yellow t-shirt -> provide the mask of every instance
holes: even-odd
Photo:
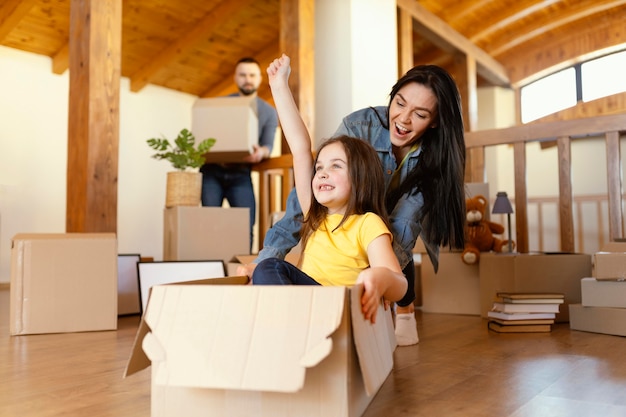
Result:
[[[339,229],[332,232],[344,216],[337,214],[329,215],[321,227],[310,236],[303,251],[301,269],[322,285],[331,286],[354,286],[359,273],[370,265],[367,254],[367,247],[372,240],[384,234],[392,235],[385,224],[379,216],[373,213],[367,213],[363,215],[351,215]]]

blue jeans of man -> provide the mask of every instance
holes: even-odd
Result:
[[[320,285],[319,283],[292,264],[284,260],[277,258],[267,258],[257,264],[252,276],[252,281],[253,285]]]
[[[253,228],[255,221],[255,200],[251,176],[251,169],[249,165],[241,164],[230,164],[226,165],[212,164],[204,164],[200,170],[203,174],[202,185],[202,205],[210,207],[221,207],[225,198],[231,207],[245,207],[249,208],[250,222],[250,250],[252,250],[253,234]]]

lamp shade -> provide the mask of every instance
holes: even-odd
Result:
[[[492,214],[509,214],[513,213],[513,209],[506,192],[497,192],[496,199],[493,207]]]

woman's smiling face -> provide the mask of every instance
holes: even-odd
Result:
[[[437,108],[438,104],[436,97],[431,89],[419,83],[411,82],[400,88],[390,104],[389,111],[389,117],[390,137],[392,145],[399,148],[411,147],[424,133],[427,129],[437,126],[438,116],[438,112]]]

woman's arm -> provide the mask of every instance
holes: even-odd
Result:
[[[311,151],[311,140],[307,129],[301,117],[288,84],[288,80],[290,72],[290,58],[284,54],[279,58],[274,60],[269,66],[267,70],[271,90],[278,116],[286,139],[289,145],[293,158],[293,165],[296,189],[299,202],[305,215],[308,210],[312,198],[311,177],[313,170],[313,159]]]

